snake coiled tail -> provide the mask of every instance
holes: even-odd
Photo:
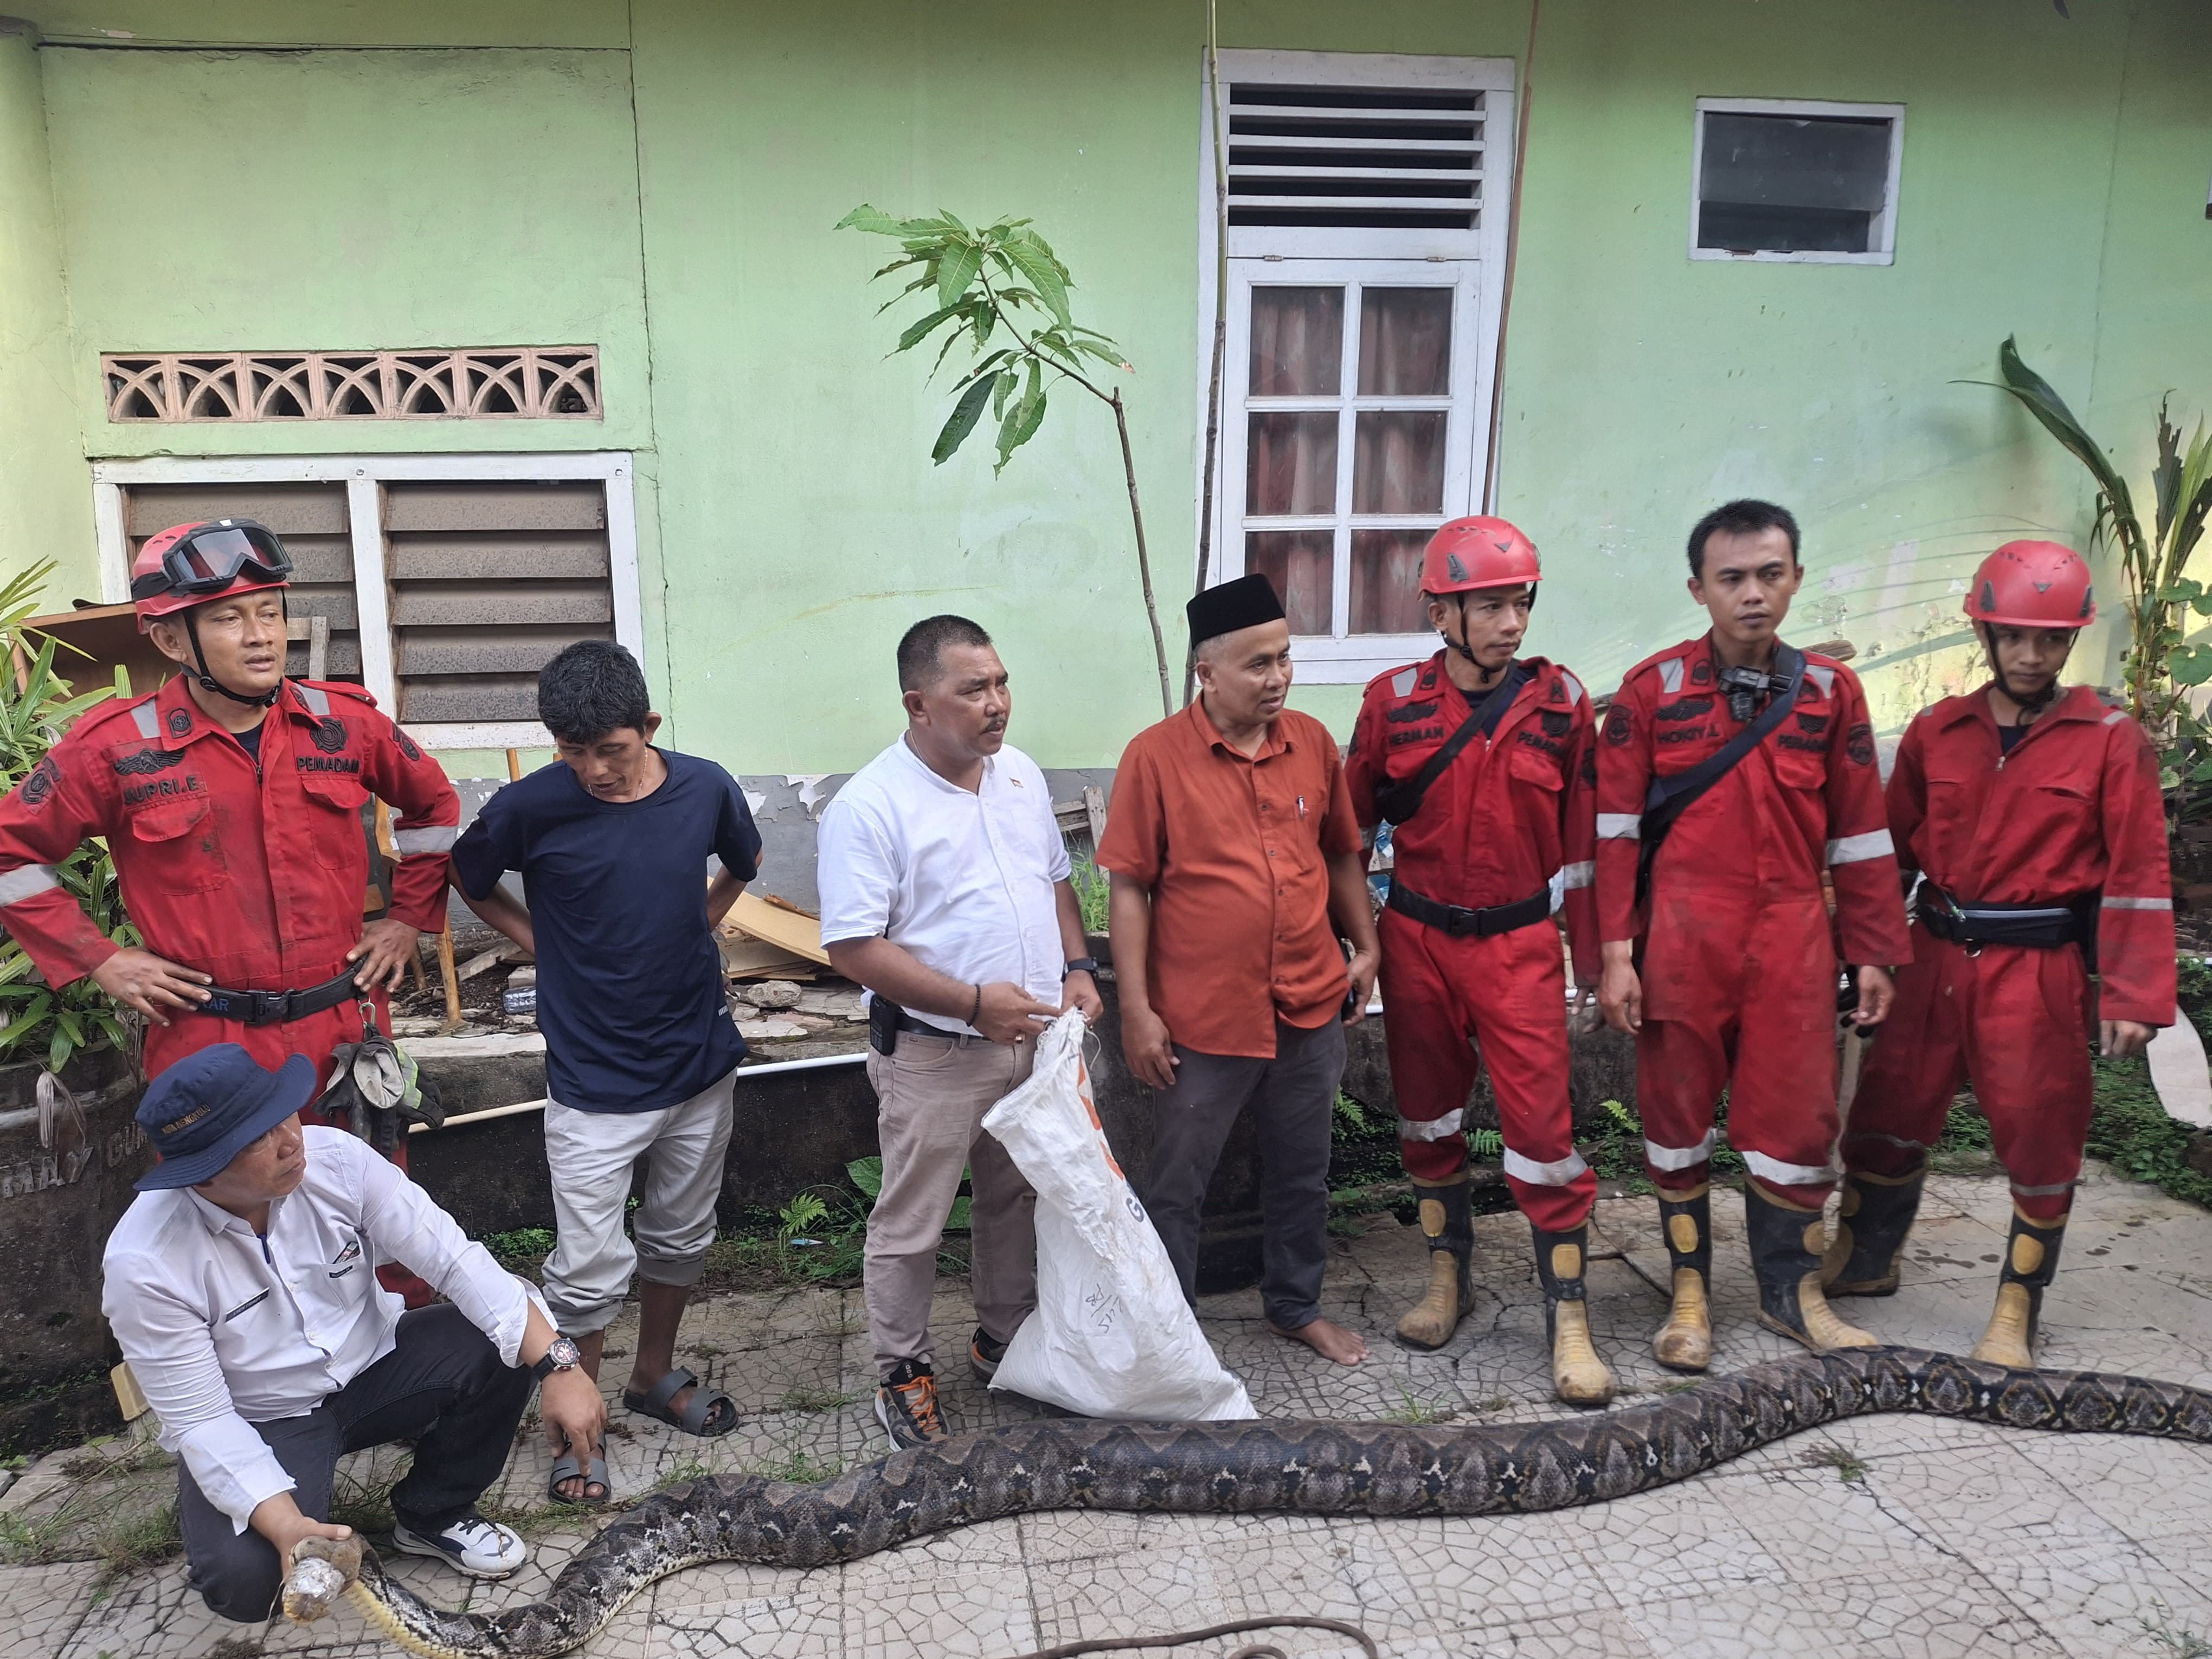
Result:
[[[2212,1443],[2212,1391],[2112,1374],[2012,1370],[1929,1352],[1878,1347],[1796,1356],[1711,1379],[1684,1392],[1617,1411],[1534,1423],[1460,1426],[1287,1420],[1145,1425],[1084,1419],[1039,1419],[902,1451],[812,1486],[719,1475],[648,1498],[598,1534],[558,1574],[548,1599],[489,1615],[444,1613],[385,1577],[372,1552],[364,1551],[349,1596],[392,1640],[428,1659],[541,1659],[582,1644],[649,1583],[688,1566],[716,1560],[806,1568],[848,1560],[975,1522],[1059,1509],[1220,1514],[1277,1512],[1330,1516],[1430,1516],[1547,1510],[1606,1501],[1679,1481],[1801,1431],[1854,1416],[1917,1412],[2028,1429],[2136,1434]]]

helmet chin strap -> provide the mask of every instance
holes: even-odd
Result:
[[[201,687],[239,703],[266,708],[273,707],[281,693],[283,678],[265,694],[250,696],[234,691],[214,678],[206,664],[204,649],[197,629],[197,605],[185,611],[183,614],[185,629],[194,653],[194,678]],[[283,602],[286,617],[289,620],[289,599]]]
[[[2056,700],[2060,689],[2058,674],[2055,673],[2040,691],[2031,694],[2015,690],[2000,663],[1993,626],[1985,623],[1978,624],[1990,667],[1999,689],[2032,720]],[[2069,641],[2067,654],[2069,658],[2072,647]]]
[[[1487,678],[1493,673],[1501,673],[1510,665],[1510,659],[1498,670],[1486,669],[1465,642],[1467,629],[1464,605],[1467,589],[1455,592],[1454,599],[1462,625],[1460,639],[1454,639],[1448,631],[1439,629],[1439,633],[1448,647],[1474,666],[1478,673]],[[1529,595],[1529,607],[1532,613],[1535,597],[1532,590]]]

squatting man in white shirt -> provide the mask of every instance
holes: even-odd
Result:
[[[544,1420],[556,1443],[597,1443],[606,1418],[604,1402],[568,1339],[558,1335],[532,1287],[504,1271],[406,1176],[351,1135],[298,1121],[318,1082],[313,1063],[296,1054],[273,1073],[229,1042],[194,1053],[154,1079],[136,1115],[161,1158],[105,1247],[103,1308],[139,1386],[161,1419],[160,1443],[180,1458],[179,1519],[191,1583],[216,1614],[243,1623],[265,1620],[300,1540],[349,1535],[329,1522],[335,1466],[342,1454],[407,1438],[416,1443],[413,1467],[391,1493],[396,1547],[479,1577],[505,1577],[528,1559],[520,1538],[476,1513],[477,1500],[501,1472],[535,1378]],[[377,1266],[404,1261],[448,1300],[412,1312],[376,1281]]]

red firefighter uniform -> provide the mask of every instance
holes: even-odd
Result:
[[[0,919],[53,985],[85,975],[118,949],[58,884],[53,866],[89,837],[106,838],[128,912],[151,952],[204,972],[227,989],[278,991],[313,988],[337,976],[361,934],[369,870],[362,809],[374,794],[398,809],[392,917],[426,932],[441,928],[447,856],[459,826],[459,798],[441,767],[382,714],[361,686],[288,679],[262,726],[258,758],[197,708],[180,675],[153,695],[94,707],[0,805]],[[362,1038],[359,1007],[351,1000],[293,1022],[251,1026],[214,1016],[178,1012],[145,1034],[144,1067],[149,1076],[207,1045],[230,1041],[272,1068],[295,1052],[324,1064],[337,1044]],[[381,992],[372,1000],[389,1029]]]
[[[1716,685],[1717,669],[1708,635],[1657,653],[1628,673],[1596,744],[1596,899],[1602,939],[1640,939],[1643,1007],[1637,1078],[1649,1173],[1662,1190],[1703,1189],[1714,1144],[1714,1109],[1724,1086],[1729,1093],[1729,1139],[1753,1176],[1790,1203],[1816,1211],[1832,1186],[1836,1134],[1838,939],[1844,962],[1886,966],[1908,959],[1911,950],[1864,694],[1856,677],[1840,662],[1808,652],[1794,709],[1760,744],[1680,814],[1656,854],[1644,914],[1636,896],[1642,815],[1653,777],[1685,772],[1721,748],[1741,729]],[[1822,890],[1824,874],[1833,884],[1833,930]]]
[[[2168,848],[2156,757],[2140,726],[2078,685],[2029,724],[2008,755],[1984,694],[1948,698],[1917,716],[1902,740],[1887,792],[1889,823],[1903,860],[1961,906],[2094,906],[2100,995],[2093,999],[2081,945],[1955,945],[1915,926],[1911,963],[1899,975],[1897,1004],[1875,1041],[1851,1107],[1843,1147],[1847,1170],[1893,1179],[1917,1175],[1941,1133],[1950,1101],[1970,1077],[2021,1215],[2046,1224],[2067,1215],[2091,1113],[2090,1041],[2098,1018],[2165,1026],[2176,1019],[2176,957]]]
[[[1487,936],[1455,935],[1387,908],[1380,919],[1385,1029],[1404,1164],[1416,1182],[1436,1187],[1460,1179],[1468,1158],[1462,1119],[1480,1060],[1487,1065],[1504,1139],[1504,1166],[1513,1196],[1534,1225],[1552,1233],[1581,1227],[1595,1196],[1595,1177],[1573,1148],[1565,1018],[1565,976],[1558,929],[1548,920]],[[1503,907],[1559,889],[1578,981],[1597,978],[1589,793],[1595,725],[1585,690],[1570,672],[1540,658],[1516,663],[1528,677],[1487,740],[1473,739],[1430,787],[1418,812],[1394,830],[1395,878],[1433,901],[1472,910]],[[1347,784],[1362,826],[1380,823],[1376,787],[1413,777],[1469,715],[1469,701],[1448,678],[1443,653],[1377,678],[1367,686],[1346,764]]]

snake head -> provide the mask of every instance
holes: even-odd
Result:
[[[282,1589],[281,1605],[287,1618],[300,1624],[312,1623],[325,1615],[341,1595],[361,1577],[366,1547],[357,1534],[337,1540],[313,1536],[301,1540],[293,1552],[292,1565]]]

